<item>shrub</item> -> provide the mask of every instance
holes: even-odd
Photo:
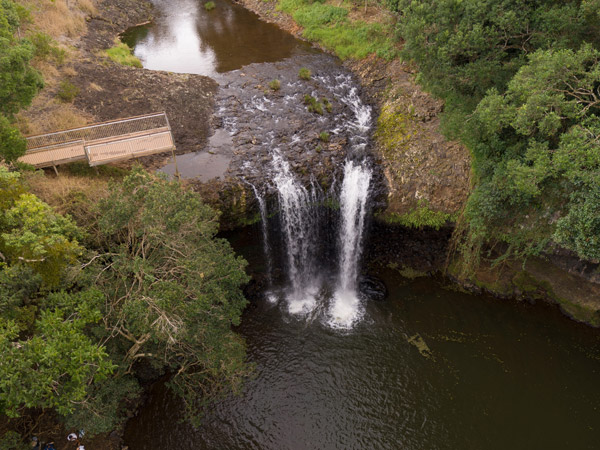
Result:
[[[214,2],[212,1],[210,1],[206,3],[205,2],[204,7],[206,11],[210,11],[214,9],[215,9],[216,6]]]
[[[49,57],[53,57],[59,65],[63,63],[66,57],[66,51],[62,48],[58,47],[56,42],[52,37],[45,33],[41,32],[35,32],[27,36],[34,46],[34,56],[38,58],[45,59]]]
[[[117,63],[122,65],[136,67],[141,68],[142,66],[141,61],[136,57],[132,53],[132,49],[126,44],[122,42],[118,42],[115,46],[107,50],[106,51],[107,56],[112,60]]]
[[[312,112],[316,113],[320,115],[323,115],[323,107],[321,103],[317,101],[318,100],[310,95],[306,94],[304,98],[304,102],[307,107],[308,112]]]
[[[13,127],[7,118],[1,115],[0,116],[0,161],[13,162],[25,153],[26,147],[26,141],[21,135],[17,128]]]
[[[59,88],[57,92],[57,96],[64,102],[68,103],[72,102],[79,93],[79,88],[69,81],[65,80],[60,83]]]
[[[311,73],[310,69],[303,67],[304,68],[300,68],[298,75],[300,79],[305,80],[310,80],[312,76],[312,71]]]
[[[327,111],[327,112],[331,113],[332,111],[332,105],[327,98],[322,98],[321,101],[322,102],[324,106]]]
[[[410,228],[421,229],[427,227],[432,228],[437,230],[444,226],[448,221],[456,220],[452,215],[441,211],[433,211],[426,200],[419,200],[415,208],[407,213],[401,215],[393,212],[386,220],[388,223],[395,224]]]
[[[278,91],[281,87],[281,83],[279,80],[275,79],[270,82],[269,82],[268,86],[274,91]]]
[[[322,142],[326,143],[329,142],[330,136],[330,134],[329,133],[324,131],[319,134],[319,138]]]

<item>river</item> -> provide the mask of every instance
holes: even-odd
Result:
[[[516,303],[456,292],[439,279],[406,280],[392,270],[380,270],[373,274],[384,282],[389,292],[385,301],[372,300],[357,292],[356,277],[360,270],[360,247],[368,244],[368,236],[363,236],[372,165],[368,155],[368,127],[372,126],[352,78],[331,56],[322,54],[227,0],[217,0],[215,9],[207,12],[200,1],[180,0],[173,2],[156,2],[159,13],[155,24],[129,31],[126,38],[147,68],[204,74],[216,78],[221,85],[218,115],[222,122],[210,151],[193,154],[201,163],[179,158],[179,169],[190,177],[203,176],[193,168],[208,163],[214,155],[224,158],[208,177],[223,175],[234,159],[231,148],[242,149],[247,163],[235,165],[234,174],[252,184],[264,207],[262,224],[227,235],[234,248],[248,259],[254,276],[269,280],[252,300],[238,330],[247,340],[249,361],[255,365],[255,376],[247,381],[241,395],[228,397],[206,408],[202,425],[195,430],[183,420],[181,405],[160,382],[151,389],[147,403],[127,425],[124,439],[131,450],[173,449],[596,449],[600,425],[600,336],[597,331],[572,322],[551,307]],[[325,191],[301,175],[302,165],[287,161],[290,152],[310,153],[316,144],[300,134],[311,119],[346,144],[347,161],[333,159],[336,181]],[[334,101],[332,115],[309,116],[303,103],[286,103],[287,89],[309,89]],[[265,91],[265,81],[281,76],[285,91],[274,97]],[[297,80],[297,69],[308,65],[316,75],[308,88]],[[340,304],[336,295],[342,289],[351,293],[351,301]],[[284,118],[296,124],[289,137],[290,127]],[[261,176],[269,180],[258,186]]]

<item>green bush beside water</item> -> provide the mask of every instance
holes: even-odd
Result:
[[[500,243],[508,250],[501,257],[538,255],[552,240],[572,250],[583,259],[600,260],[600,103],[597,99],[600,76],[600,3],[586,0],[536,0],[527,2],[516,0],[397,0],[390,5],[399,13],[398,32],[405,42],[403,53],[419,65],[419,79],[430,91],[445,99],[444,131],[450,138],[459,139],[469,147],[473,158],[474,190],[468,201],[460,229],[464,232],[459,240],[459,248],[467,260],[476,260],[484,248]]]
[[[359,59],[374,53],[381,57],[392,60],[397,54],[392,29],[384,25],[375,23],[353,22],[348,19],[348,8],[329,5],[319,2],[311,2],[307,0],[279,0],[279,9],[291,15],[298,24],[304,27],[303,37],[318,42],[335,52],[342,60],[350,58]]]
[[[112,60],[117,63],[122,65],[135,67],[142,68],[142,63],[138,58],[133,55],[132,50],[128,45],[122,42],[119,42],[113,47],[107,50],[106,51],[107,56]]]

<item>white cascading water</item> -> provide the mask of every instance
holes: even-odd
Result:
[[[268,230],[268,219],[266,203],[265,199],[259,192],[255,185],[246,181],[252,188],[259,205],[259,209],[261,217],[261,223],[263,238],[263,248],[264,256],[266,261],[267,269],[267,277],[268,285],[270,286],[272,282],[272,265],[270,245]]]
[[[340,210],[341,214],[339,236],[339,279],[338,284],[329,313],[330,317],[330,325],[343,328],[348,328],[359,319],[362,314],[362,310],[357,290],[358,267],[362,250],[362,245],[371,176],[371,170],[365,165],[356,164],[352,161],[345,162],[344,178],[340,195]]]
[[[357,287],[358,270],[362,248],[368,204],[369,191],[372,175],[372,171],[362,157],[360,163],[349,160],[345,161],[344,176],[339,198],[340,204],[339,254],[339,280],[329,310],[329,325],[336,328],[350,328],[362,317],[363,311]],[[368,135],[371,125],[371,107],[363,103],[356,88],[352,85],[351,78],[343,74],[335,77],[335,81],[323,79],[332,89],[337,98],[351,108],[354,118],[343,125],[350,132],[352,145],[351,154],[359,154],[366,146],[368,142]]]
[[[346,105],[351,113],[328,117],[332,122],[329,129],[333,135],[341,133],[347,136],[350,146],[338,198],[340,206],[336,245],[338,256],[337,280],[334,285],[335,292],[329,304],[325,319],[331,327],[349,329],[362,317],[363,311],[357,287],[357,280],[366,219],[368,212],[368,199],[372,173],[363,150],[368,146],[371,123],[371,107],[363,103],[349,73],[338,73],[314,77],[330,94],[335,100]],[[324,246],[321,230],[325,230],[332,225],[322,220],[329,215],[323,214],[319,205],[324,198],[314,185],[307,187],[301,184],[278,147],[282,141],[272,132],[268,132],[263,141],[268,148],[272,158],[273,182],[278,194],[279,212],[289,286],[284,295],[290,314],[308,315],[321,310],[318,299],[323,280],[319,276],[326,271],[327,257],[319,252]],[[250,103],[243,103],[244,111],[256,117],[264,117],[264,123],[279,123],[281,116],[271,99],[255,95]],[[271,272],[271,251],[267,225],[267,211],[264,197],[252,186],[259,204],[263,227],[264,248],[269,272]],[[236,125],[226,116],[223,122],[232,134],[238,131]],[[294,134],[289,141],[290,149],[295,145],[301,145],[302,136]],[[298,102],[299,94],[284,96],[284,103]],[[314,91],[314,98],[321,95]]]
[[[289,164],[282,156],[277,148],[273,153],[273,162],[276,172],[274,180],[278,193],[280,214],[287,253],[288,273],[291,288],[288,298],[288,308],[291,314],[308,314],[316,307],[316,296],[318,289],[315,270],[315,242],[319,226],[318,213],[315,203],[315,193],[309,191],[298,182],[290,170]]]

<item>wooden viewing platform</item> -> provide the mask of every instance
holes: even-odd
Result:
[[[175,146],[170,125],[165,112],[156,113],[99,123],[83,127],[39,135],[27,137],[27,152],[18,160],[39,168],[51,167],[75,161],[87,160],[90,166],[94,166],[167,151],[175,151]]]

